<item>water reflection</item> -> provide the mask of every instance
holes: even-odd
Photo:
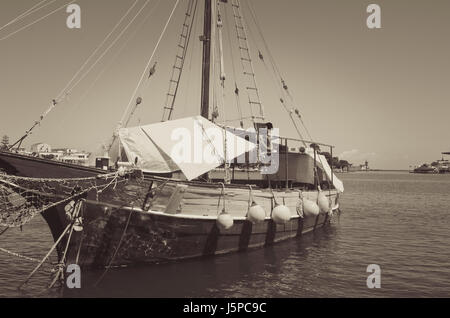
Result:
[[[110,269],[102,281],[97,287],[92,287],[103,271],[96,270],[83,273],[83,288],[79,290],[64,290],[64,297],[98,297],[102,296],[113,297],[223,297],[224,293],[232,293],[236,297],[246,297],[259,296],[260,290],[254,290],[254,287],[273,290],[267,284],[282,280],[283,275],[287,275],[284,279],[291,280],[285,269],[290,266],[291,259],[308,261],[308,246],[312,242],[316,248],[321,248],[322,244],[336,233],[331,225],[326,229],[317,231],[313,234],[308,234],[301,238],[279,243],[267,248],[221,256],[203,258],[165,264],[132,267],[128,268]]]

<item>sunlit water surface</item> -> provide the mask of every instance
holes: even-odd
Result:
[[[50,280],[51,265],[45,265],[22,291],[18,291],[17,287],[36,264],[0,253],[0,297],[36,297],[213,297],[450,297],[450,175],[420,175],[401,172],[371,172],[338,175],[344,180],[345,192],[341,199],[342,214],[328,227],[313,234],[254,251],[161,265],[116,269],[111,269],[97,287],[92,287],[102,271],[82,272],[82,290],[44,290]],[[10,230],[0,237],[0,246],[36,258],[42,258],[53,243],[46,223],[39,217],[21,231],[17,229]],[[381,268],[381,289],[369,289],[366,284],[368,264],[378,264]]]

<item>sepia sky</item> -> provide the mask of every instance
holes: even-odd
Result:
[[[368,159],[370,167],[381,169],[408,169],[410,165],[433,161],[440,158],[440,152],[450,150],[450,0],[370,0],[251,0],[266,40],[312,136],[315,140],[336,145],[334,154],[358,165]],[[81,9],[81,29],[68,29],[66,23],[67,13],[62,9],[10,37],[0,40],[0,135],[8,134],[14,142],[33,124],[136,0],[76,0]],[[69,94],[67,100],[58,105],[25,142],[26,147],[36,142],[45,142],[55,147],[72,147],[93,152],[111,136],[129,101],[173,6],[175,0],[151,0],[116,43]],[[129,124],[133,125],[160,121],[169,79],[187,0],[181,0],[153,61],[158,61],[156,74],[137,91],[144,101]],[[193,27],[193,36],[174,115],[178,118],[199,114],[201,44],[198,37],[203,27],[200,14]],[[286,136],[297,137],[288,115],[280,106],[278,92],[256,53],[264,45],[255,28],[248,20],[257,78],[267,117]],[[42,0],[0,0],[0,28],[31,7]],[[229,57],[225,57],[226,86],[225,101],[226,106],[221,115],[228,118],[237,118],[237,108],[232,92],[234,88],[233,69]],[[0,39],[71,1],[56,0],[48,6],[0,30]],[[382,29],[368,29],[366,25],[366,8],[371,2],[381,6]],[[144,4],[146,0],[138,0],[136,5],[96,56],[100,55]],[[238,54],[228,44],[233,38],[224,31],[225,55]],[[239,60],[235,60],[235,69],[240,73]],[[242,108],[248,107],[242,98]],[[243,10],[249,21],[248,11]],[[204,7],[200,0],[199,10]]]

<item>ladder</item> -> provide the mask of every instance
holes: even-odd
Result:
[[[238,42],[238,46],[240,55],[240,59],[244,77],[244,83],[248,97],[248,102],[249,104],[251,117],[253,124],[264,121],[264,111],[257,86],[254,69],[251,57],[247,34],[241,9],[239,0],[232,0],[233,15],[235,22],[235,26]]]
[[[180,36],[179,41],[177,45],[175,59],[172,70],[171,75],[169,82],[168,92],[166,96],[163,114],[162,121],[166,121],[171,119],[174,108],[175,101],[179,86],[188,47],[192,28],[193,21],[195,14],[197,4],[197,0],[189,0]]]

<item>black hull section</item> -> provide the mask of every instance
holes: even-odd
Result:
[[[0,169],[8,174],[17,176],[39,178],[75,178],[90,177],[105,173],[105,171],[99,169],[61,162],[17,154],[9,152],[4,152],[0,151]]]

